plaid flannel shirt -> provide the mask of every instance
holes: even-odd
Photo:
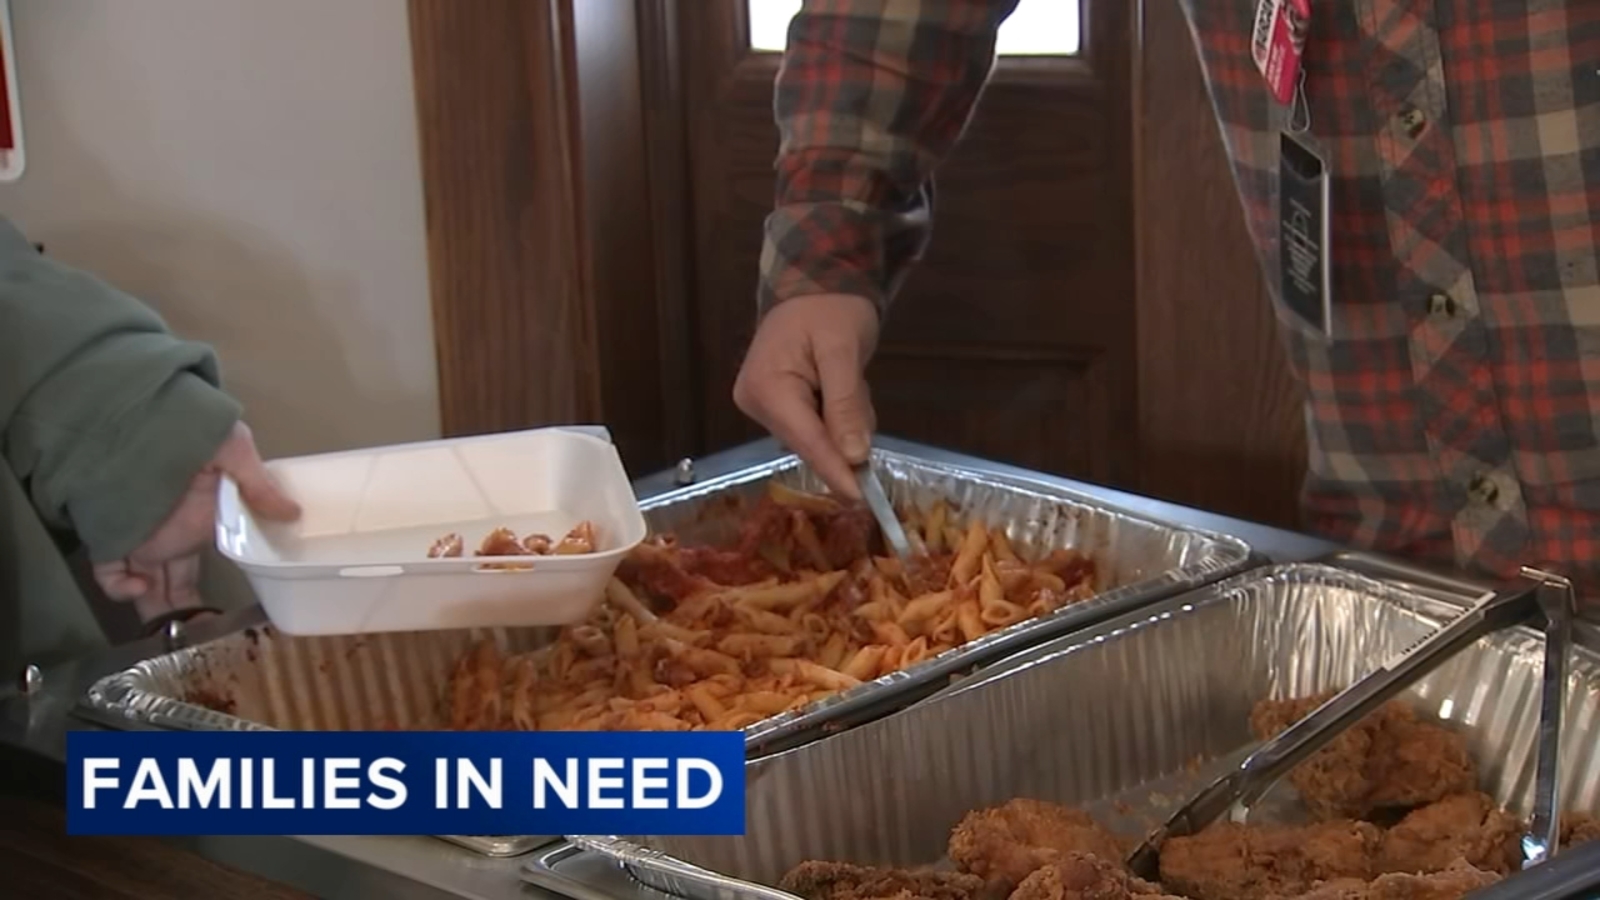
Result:
[[[1524,563],[1549,565],[1591,584],[1600,582],[1600,198],[1600,0],[1315,0],[1305,63],[1311,135],[1329,160],[1332,198],[1331,273],[1335,340],[1327,344],[1282,321],[1293,370],[1306,386],[1310,460],[1303,500],[1309,529],[1340,542],[1510,576]],[[789,31],[789,47],[775,92],[781,136],[776,209],[767,222],[760,295],[763,308],[793,295],[837,291],[860,294],[885,305],[928,237],[933,169],[959,137],[993,65],[995,31],[1016,0],[809,0]],[[1184,0],[1258,256],[1277,301],[1277,139],[1289,113],[1271,99],[1249,51],[1256,0]]]

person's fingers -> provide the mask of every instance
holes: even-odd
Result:
[[[859,498],[859,491],[850,464],[839,451],[820,416],[816,404],[816,389],[804,379],[792,373],[774,373],[760,377],[759,383],[738,391],[736,400],[742,409],[809,465],[831,490],[851,498]]]
[[[199,553],[185,555],[169,561],[163,566],[169,602],[173,609],[182,609],[202,605],[199,590],[201,567],[201,557]]]
[[[130,572],[125,561],[112,562],[93,566],[93,576],[102,591],[110,599],[118,601],[135,600],[148,592],[150,586],[144,578]]]
[[[135,573],[144,578],[150,583],[150,590],[134,601],[135,607],[143,620],[147,621],[177,609],[185,609],[201,605],[198,588],[201,562],[199,554],[187,554],[146,569],[141,567],[135,569]]]
[[[855,466],[868,460],[875,419],[868,387],[862,373],[859,355],[848,347],[818,349],[816,357],[822,400],[822,417],[832,441],[848,464]]]
[[[861,370],[876,338],[877,318],[876,308],[865,298],[839,294],[819,294],[789,299],[771,309],[760,323],[733,389],[737,406],[805,460],[830,489],[852,499],[860,496],[851,465],[867,459],[873,427],[872,408]]]
[[[255,446],[249,428],[240,422],[217,458],[217,466],[225,474],[234,480],[245,503],[256,513],[266,519],[290,522],[300,516],[301,508],[283,489],[276,479],[266,467]]]

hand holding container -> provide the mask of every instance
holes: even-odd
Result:
[[[269,619],[285,635],[315,635],[567,624],[583,620],[602,599],[607,582],[627,553],[645,537],[646,526],[620,458],[609,441],[573,429],[549,428],[522,432],[426,442],[277,460],[267,466],[304,510],[298,522],[283,524],[258,521],[240,498],[237,484],[225,478],[219,492],[217,539],[219,550],[245,572]],[[534,531],[558,539],[583,520],[592,523],[597,533],[596,552],[577,556],[471,557],[483,537],[502,526],[524,535]],[[462,535],[467,556],[429,559],[432,543],[449,533]]]

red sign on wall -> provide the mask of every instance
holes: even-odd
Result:
[[[0,0],[0,182],[16,180],[22,174],[24,159],[14,36],[9,0]]]

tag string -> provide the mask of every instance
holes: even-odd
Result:
[[[1306,93],[1306,73],[1303,66],[1299,73],[1294,94],[1291,100],[1288,120],[1286,128],[1291,134],[1300,135],[1307,133],[1311,126],[1311,115]]]

